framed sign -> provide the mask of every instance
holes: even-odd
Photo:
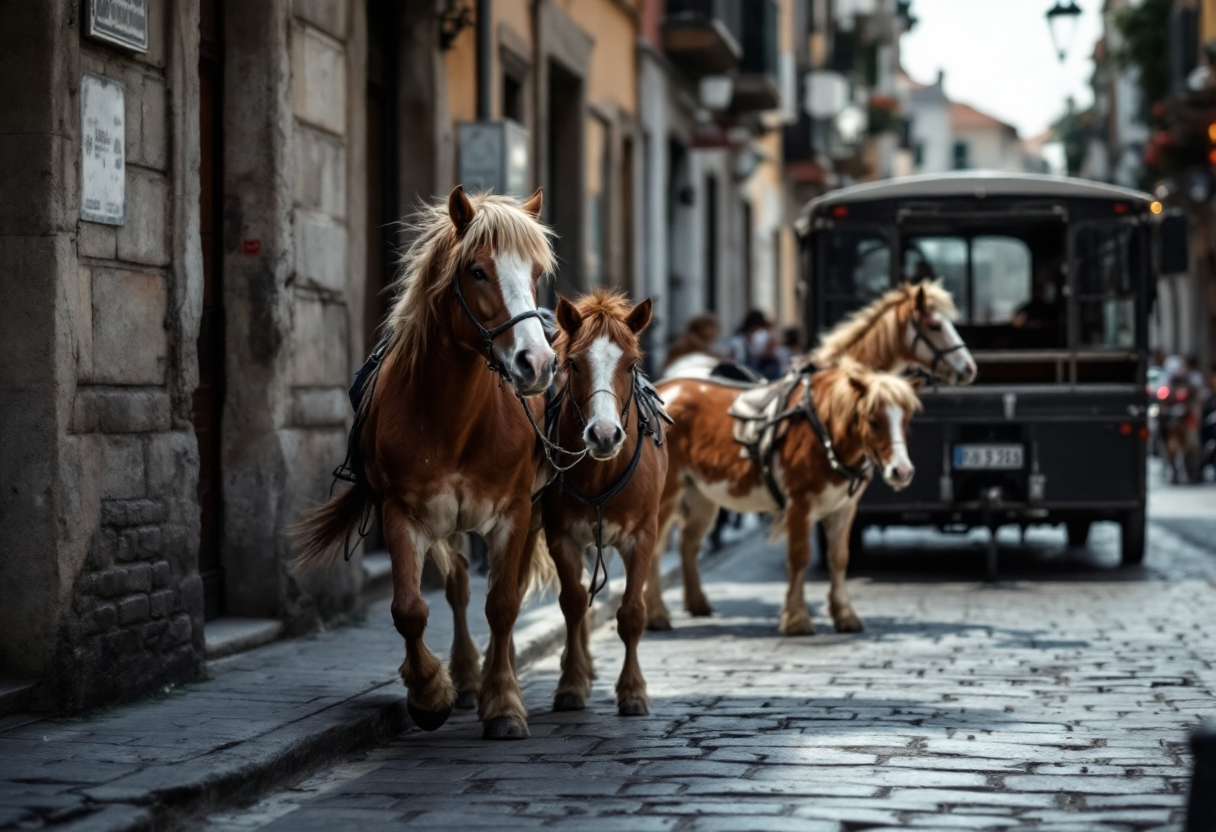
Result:
[[[148,0],[86,0],[86,33],[89,37],[138,52],[148,52]]]
[[[81,185],[80,218],[87,221],[123,226],[125,218],[125,88],[122,83],[85,72],[81,84]]]

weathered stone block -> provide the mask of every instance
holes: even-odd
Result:
[[[174,617],[171,621],[167,636],[171,644],[179,644],[191,641],[193,629],[192,622],[190,616],[184,613]]]
[[[170,564],[163,560],[153,564],[153,586],[159,588],[167,586],[171,578],[171,571]]]
[[[142,497],[146,494],[143,441],[137,437],[121,435],[105,435],[100,438],[101,458],[101,495],[103,499],[129,499]]]
[[[127,73],[127,97],[126,106],[128,122],[128,156],[134,163],[164,171],[167,165],[167,92],[164,82],[158,78],[145,76],[142,72],[132,70]],[[131,138],[131,124],[138,124],[137,143],[133,144]]]
[[[124,225],[118,227],[117,238],[117,249],[118,259],[133,263],[154,266],[167,266],[170,261],[170,189],[168,179],[164,176],[129,166],[127,172],[126,220]]]
[[[164,279],[154,274],[125,271],[98,269],[93,272],[92,301],[92,337],[93,347],[90,380],[100,383],[123,385],[163,385],[168,353],[168,334],[165,328],[167,305],[167,291]]]
[[[150,436],[147,441],[147,468],[148,486],[150,493],[159,494],[188,492],[191,496],[198,485],[198,461],[197,440],[192,432],[175,431]]]
[[[152,618],[162,618],[168,615],[173,611],[174,605],[175,591],[171,589],[164,589],[153,592],[149,597],[149,613]]]
[[[115,259],[117,250],[117,226],[81,221],[78,226],[77,241],[77,252],[79,257],[91,257],[109,259]]]
[[[77,278],[75,288],[75,303],[72,312],[71,321],[76,368],[78,380],[86,380],[91,377],[93,360],[93,315],[92,292],[93,277],[92,270],[85,266],[79,266],[77,272]]]
[[[126,569],[119,567],[114,567],[95,574],[93,582],[93,593],[103,598],[113,598],[126,592]]]
[[[149,621],[140,627],[140,634],[146,646],[152,647],[169,628],[169,622],[163,621]]]
[[[295,267],[298,285],[311,286],[335,292],[341,292],[346,288],[347,267],[347,230],[344,226],[325,215],[297,209],[295,213]]]
[[[90,551],[86,566],[91,569],[101,571],[111,566],[117,561],[127,559],[124,545],[119,534],[114,529],[102,528],[93,538],[90,544]]]
[[[294,114],[303,121],[339,135],[345,135],[346,111],[346,65],[342,43],[309,26],[297,25],[292,27],[291,40],[292,100]]]
[[[297,124],[293,139],[294,165],[293,198],[298,206],[325,214],[340,221],[346,217],[347,183],[347,164],[344,142],[329,134],[301,124]]]
[[[150,591],[152,586],[152,568],[151,564],[145,563],[137,563],[128,568],[127,577],[127,590],[130,592],[138,592],[145,593]]]
[[[349,378],[347,354],[347,318],[345,306],[305,297],[297,297],[294,310],[293,329],[293,378],[295,385],[303,387],[331,387],[347,384]]]
[[[149,608],[149,601],[147,595],[133,595],[122,599],[117,605],[119,622],[124,626],[144,621],[148,618]]]
[[[110,634],[106,639],[107,648],[112,652],[120,656],[132,654],[140,650],[142,645],[138,632],[134,630],[118,630]]]
[[[171,0],[149,0],[148,7],[148,26],[149,38],[148,51],[144,53],[135,53],[131,56],[136,60],[155,67],[164,67],[166,63],[166,47],[168,40],[168,10]]]
[[[322,29],[332,36],[345,41],[347,29],[347,5],[346,0],[293,0],[293,11],[295,16],[312,24]]]
[[[72,431],[78,433],[138,433],[169,430],[171,426],[171,404],[169,395],[162,390],[130,390],[89,387],[79,387],[74,401]]]
[[[93,609],[84,619],[83,624],[85,635],[107,632],[116,626],[118,618],[117,608],[112,604],[102,604]]]
[[[102,501],[102,522],[106,525],[120,527],[147,525],[162,523],[166,520],[167,514],[166,505],[159,499],[130,499],[124,500],[108,499]]]
[[[292,392],[292,424],[298,427],[344,426],[351,410],[347,390],[340,388],[294,388]]]

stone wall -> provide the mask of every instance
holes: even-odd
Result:
[[[46,251],[3,273],[6,303],[22,319],[43,321],[40,335],[20,345],[3,343],[4,361],[25,369],[25,378],[5,376],[5,395],[15,393],[37,408],[21,434],[9,430],[21,414],[5,410],[6,456],[30,454],[12,468],[0,534],[14,542],[1,566],[6,610],[17,613],[0,634],[0,659],[6,674],[41,678],[40,703],[76,709],[133,696],[161,684],[186,678],[196,670],[202,658],[202,602],[196,562],[198,545],[197,454],[191,419],[190,393],[194,388],[200,266],[198,254],[197,111],[181,105],[197,99],[197,6],[193,3],[151,2],[149,52],[139,55],[95,43],[81,36],[77,2],[15,5],[25,20],[6,19],[0,50],[19,64],[6,78],[39,73],[38,95],[6,114],[6,139],[24,131],[29,145],[6,156],[43,174],[39,181],[22,183],[0,175],[4,203],[30,208],[29,236],[39,236]],[[82,73],[92,73],[125,85],[126,222],[121,227],[79,221],[80,91]]]

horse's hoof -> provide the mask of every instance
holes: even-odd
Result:
[[[455,708],[461,710],[472,710],[476,708],[477,704],[477,692],[472,690],[467,690],[459,693],[454,704]]]
[[[854,633],[864,631],[864,625],[860,618],[853,614],[839,616],[834,622],[834,628],[837,633]]]
[[[688,613],[694,617],[706,617],[714,615],[714,608],[707,602],[703,602],[691,604],[687,608]]]
[[[526,723],[516,717],[503,716],[493,718],[485,722],[483,730],[483,739],[490,740],[521,740],[529,737],[529,732]]]
[[[429,711],[420,708],[407,701],[407,710],[412,721],[423,731],[431,732],[436,730],[445,724],[453,709],[449,707],[440,711]]]
[[[618,705],[618,712],[620,716],[643,716],[648,715],[650,711],[646,699],[642,697],[629,697],[621,701]]]
[[[576,693],[566,692],[562,692],[555,695],[553,707],[553,711],[574,711],[586,709],[584,697]]]
[[[672,629],[672,624],[670,618],[666,616],[660,616],[650,619],[647,623],[647,629],[651,631],[668,631]]]
[[[815,629],[813,624],[809,616],[791,617],[787,619],[784,615],[781,620],[780,629],[781,633],[786,636],[793,636],[814,635]]]

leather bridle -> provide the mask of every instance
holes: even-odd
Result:
[[[967,349],[966,344],[960,340],[958,344],[944,349],[935,344],[928,336],[914,313],[908,318],[915,332],[915,336],[910,347],[912,354],[915,355],[918,344],[923,342],[932,354],[933,359],[928,372],[932,379],[943,378],[938,373],[939,364],[947,360],[947,356],[957,351]]]
[[[510,318],[503,323],[492,328],[485,327],[478,319],[464,298],[460,285],[460,277],[458,272],[453,282],[455,295],[466,315],[478,330],[483,343],[483,350],[487,363],[487,367],[509,383],[511,379],[509,371],[494,354],[494,341],[497,337],[525,320],[533,318],[544,320],[539,309],[526,310]]]

